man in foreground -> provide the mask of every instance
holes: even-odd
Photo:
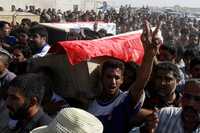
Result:
[[[124,66],[122,62],[116,61],[106,61],[103,65],[101,73],[101,78],[103,90],[100,96],[95,99],[89,106],[88,111],[96,116],[100,119],[104,126],[104,133],[126,133],[129,129],[128,124],[131,117],[139,111],[143,103],[144,88],[150,76],[155,56],[159,48],[161,41],[157,36],[160,24],[153,33],[151,30],[150,25],[146,20],[143,33],[141,37],[144,48],[144,56],[143,61],[139,69],[138,77],[137,77],[135,82],[132,84],[127,92],[121,92],[119,88],[123,82]]]
[[[17,77],[12,81],[8,90],[8,94],[7,99],[6,101],[10,119],[7,125],[4,129],[1,130],[1,132],[6,133],[28,133],[33,129],[40,126],[48,124],[51,120],[49,116],[45,114],[40,106],[44,93],[44,87],[38,75],[34,74],[24,74],[26,75],[21,75]]]
[[[138,132],[145,133],[199,133],[200,131],[200,80],[198,79],[191,79],[187,81],[185,86],[181,103],[182,103],[182,107],[176,108],[178,107],[169,107],[163,108],[159,111],[155,111],[151,114],[146,117],[146,123],[145,123],[139,128],[137,128],[133,129],[131,133],[140,133]]]

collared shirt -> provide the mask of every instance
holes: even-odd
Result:
[[[170,107],[165,107],[167,108],[162,108],[158,114],[159,120],[158,126],[157,127],[155,133],[184,133],[184,131],[182,121],[181,115],[182,111],[182,108]],[[140,133],[139,128],[135,128],[130,132],[128,133]],[[199,127],[194,131],[192,132],[194,133],[200,133],[200,127]]]
[[[118,95],[113,99],[109,102],[105,103],[100,102],[96,100],[95,100],[89,105],[88,112],[92,113],[94,115],[99,118],[99,119],[102,123],[104,126],[104,133],[124,133],[128,132],[128,130],[129,122],[133,115],[135,115],[140,109],[142,105],[144,99],[143,98],[135,105],[132,104],[131,97],[128,93],[129,92],[122,92],[120,91]]]
[[[38,49],[35,55],[33,55],[33,58],[42,57],[44,57],[48,52],[50,48],[50,45],[46,43],[47,44],[45,44],[40,48]]]
[[[47,125],[51,122],[51,118],[46,114],[44,113],[42,109],[39,109],[39,110],[35,116],[25,125],[23,125],[19,120],[17,123],[15,128],[12,127],[11,129],[9,126],[8,124],[3,130],[2,128],[1,133],[28,133],[35,128],[38,127],[45,125]]]

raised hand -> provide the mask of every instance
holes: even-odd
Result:
[[[144,93],[144,89],[150,77],[152,70],[154,61],[157,53],[158,53],[159,47],[162,41],[158,34],[160,27],[161,23],[158,23],[158,24],[155,30],[153,32],[148,21],[145,21],[145,23],[142,35],[141,36],[141,40],[143,44],[144,50],[144,57],[139,69],[138,70],[138,75],[135,82],[130,86],[129,91],[132,97],[132,102],[135,104],[139,102]]]
[[[159,33],[158,35],[161,26],[161,22],[158,23],[154,31],[152,31],[150,24],[147,20],[145,20],[144,25],[143,32],[141,36],[141,40],[143,44],[145,54],[146,53],[148,53],[152,55],[153,56],[155,56],[157,53],[159,49],[159,47],[162,42],[160,36],[159,38]]]

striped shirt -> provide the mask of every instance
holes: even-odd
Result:
[[[184,133],[184,129],[183,128],[181,116],[182,108],[170,107],[165,107],[167,108],[162,108],[158,114],[159,120],[158,126],[155,133]],[[140,133],[139,128],[135,128],[131,130],[130,133]],[[200,127],[198,128],[194,131],[192,132],[195,133],[200,133]]]

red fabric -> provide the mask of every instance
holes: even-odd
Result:
[[[68,59],[69,61],[72,65],[80,63],[80,62],[89,60],[96,57],[104,56],[108,56],[116,58],[122,60],[126,62],[133,61],[138,64],[141,64],[144,53],[144,51],[140,37],[141,33],[131,33],[127,35],[116,36],[109,38],[93,40],[85,40],[67,41],[63,41],[59,42],[50,49],[50,53],[54,53],[63,54],[63,53],[67,54]]]

